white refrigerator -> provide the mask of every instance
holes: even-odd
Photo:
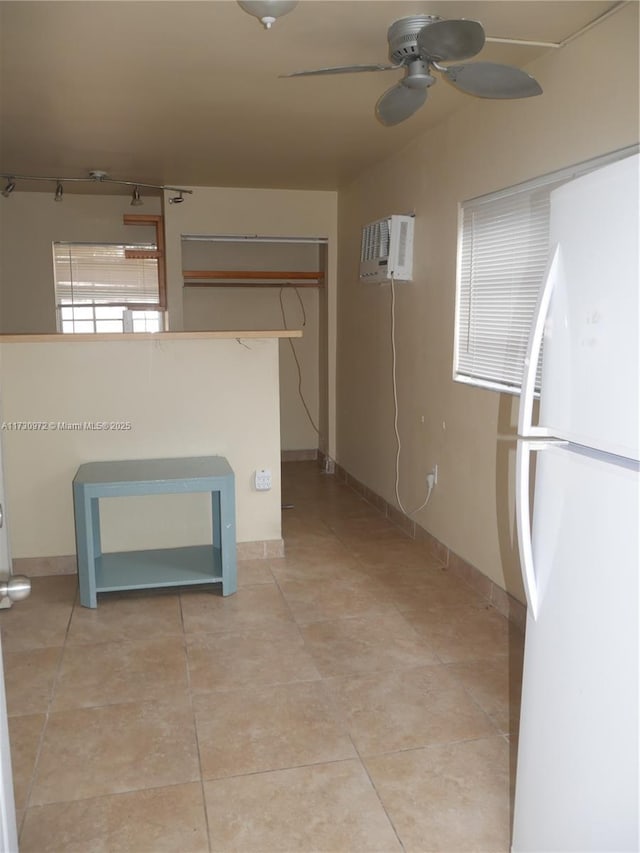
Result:
[[[520,405],[516,485],[519,546],[528,605],[512,843],[513,852],[557,853],[599,851],[614,853],[640,850],[640,767],[639,744],[640,640],[640,336],[639,155],[634,154],[565,184],[551,193],[551,260],[531,334]],[[535,371],[542,341],[542,378],[538,424],[532,424]],[[535,454],[535,480],[531,515],[530,468]]]

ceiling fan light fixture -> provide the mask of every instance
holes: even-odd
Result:
[[[428,88],[436,82],[436,78],[429,73],[429,64],[421,60],[414,60],[407,66],[405,78],[401,81],[403,85],[411,89],[424,89]]]
[[[247,13],[259,19],[266,29],[270,29],[276,20],[294,9],[297,4],[297,0],[238,0],[238,5]]]

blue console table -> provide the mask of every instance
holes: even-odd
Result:
[[[80,595],[81,605],[96,609],[98,592],[202,584],[221,583],[223,596],[234,593],[237,587],[236,574],[235,490],[234,473],[224,457],[193,457],[189,458],[91,462],[80,466],[73,481],[73,494]],[[211,493],[213,543],[209,545],[102,554],[101,547],[99,498],[107,497],[196,492]]]

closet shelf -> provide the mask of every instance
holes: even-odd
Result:
[[[324,283],[324,274],[319,271],[284,271],[262,270],[183,270],[184,286],[189,287],[270,286],[321,287]]]

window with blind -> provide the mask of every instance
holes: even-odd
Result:
[[[530,328],[548,262],[550,195],[554,189],[571,179],[636,152],[636,145],[536,179],[518,186],[460,203],[459,218],[454,374],[454,380],[500,391],[519,394]],[[541,367],[539,363],[536,385],[540,389]]]
[[[161,331],[164,327],[164,314],[160,296],[157,258],[144,256],[156,253],[155,244],[96,244],[55,242],[53,246],[57,330],[64,333],[136,332]]]

